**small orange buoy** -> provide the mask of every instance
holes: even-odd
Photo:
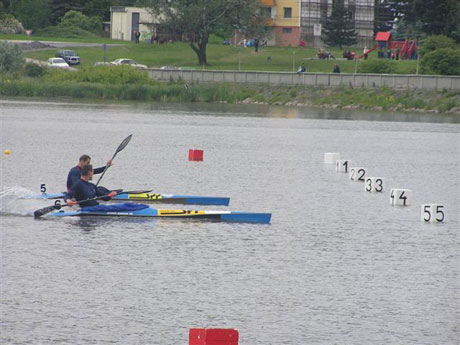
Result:
[[[11,153],[9,149],[5,149],[4,152],[5,155],[10,155],[10,153]]]

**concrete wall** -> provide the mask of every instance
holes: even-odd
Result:
[[[344,85],[356,87],[379,87],[386,86],[399,89],[448,90],[456,90],[460,91],[460,76],[438,76],[416,75],[390,75],[368,74],[337,74],[305,73],[301,74],[284,72],[249,72],[227,71],[193,70],[172,70],[150,69],[148,71],[150,79],[166,81],[175,80],[173,81],[181,80],[193,82],[219,82],[242,83],[264,83],[276,85],[298,85],[321,86],[335,86]]]

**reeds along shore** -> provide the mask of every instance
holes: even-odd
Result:
[[[74,73],[59,71],[47,72],[39,77],[19,76],[13,77],[4,75],[0,77],[0,97],[28,97],[100,100],[108,100],[154,102],[207,102],[230,103],[247,103],[294,106],[314,106],[349,109],[364,109],[377,110],[435,112],[460,114],[460,91],[443,92],[412,90],[398,90],[387,88],[354,88],[347,86],[327,88],[304,86],[287,86],[282,88],[263,84],[246,85],[225,83],[213,83],[187,84],[182,81],[174,82],[166,82],[150,81],[145,72],[129,69],[112,68],[104,69],[89,69]]]

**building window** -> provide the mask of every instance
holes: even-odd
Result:
[[[292,28],[283,28],[282,31],[283,33],[288,34],[292,33]]]
[[[284,8],[284,18],[292,18],[292,8]]]
[[[265,9],[267,17],[270,18],[271,18],[272,12],[272,11],[271,7],[266,7]]]

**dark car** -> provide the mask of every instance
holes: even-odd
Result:
[[[76,65],[80,64],[80,57],[74,52],[76,51],[68,50],[60,50],[56,53],[56,57],[58,57],[62,58],[70,65]]]

